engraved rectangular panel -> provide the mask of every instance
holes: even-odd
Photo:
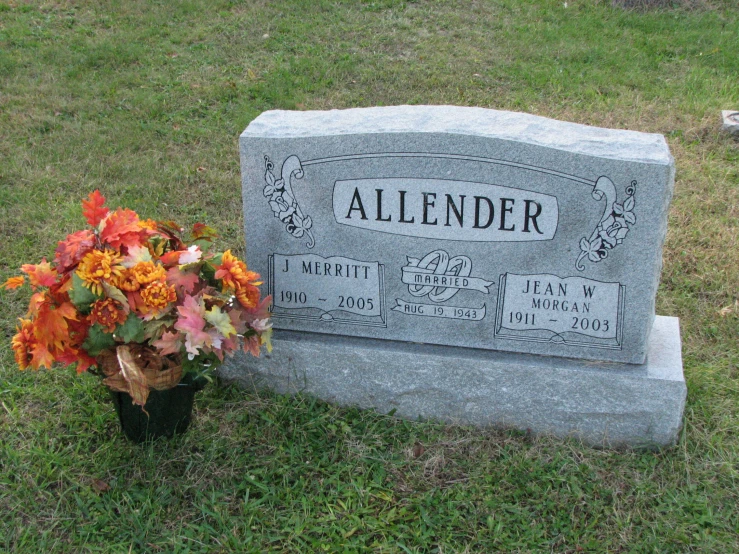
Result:
[[[384,312],[383,267],[377,262],[368,262],[337,256],[326,258],[313,254],[282,255],[274,254],[270,265],[268,289],[273,298],[273,318],[307,319],[375,326],[385,324]]]
[[[606,283],[578,277],[560,278],[554,275],[543,274],[525,275],[507,274],[501,277],[496,330],[496,337],[539,342],[560,342],[564,344],[585,346],[595,348],[620,348],[622,332],[623,287],[618,283]]]
[[[556,197],[519,189],[488,184],[434,179],[364,179],[339,181],[334,184],[333,203],[334,216],[337,223],[370,230],[405,236],[446,240],[480,242],[534,241],[552,239],[557,228],[558,208]]]

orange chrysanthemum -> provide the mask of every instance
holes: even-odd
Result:
[[[141,286],[131,269],[124,269],[119,276],[111,280],[111,283],[116,287],[124,291],[130,292],[134,292],[139,290]]]
[[[260,291],[256,286],[248,285],[247,286],[241,287],[235,291],[235,295],[240,304],[247,309],[255,308],[258,304],[260,299]]]
[[[141,292],[141,296],[147,308],[154,312],[159,312],[167,308],[173,302],[177,299],[175,288],[173,285],[168,285],[162,281],[158,281],[148,284]]]
[[[143,261],[138,263],[130,269],[130,272],[140,285],[146,285],[155,281],[160,281],[166,279],[166,272],[163,266],[155,264],[154,262],[148,261]]]
[[[84,256],[76,272],[76,273],[83,281],[85,286],[89,288],[96,294],[101,295],[103,291],[102,283],[114,279],[118,278],[122,275],[124,268],[121,264],[123,257],[115,252],[108,250],[93,250]]]
[[[260,277],[258,273],[248,270],[245,263],[232,255],[230,249],[223,253],[221,265],[217,266],[215,275],[216,279],[222,280],[222,291],[229,290],[236,291],[249,286],[254,286],[262,284],[256,280]]]
[[[124,323],[127,317],[126,310],[122,304],[110,298],[102,300],[99,300],[94,303],[90,314],[90,322],[93,324],[97,323],[104,327],[107,332],[113,332],[118,323]]]
[[[33,324],[30,319],[20,319],[21,326],[16,329],[17,333],[13,338],[11,343],[15,356],[15,361],[21,370],[28,368],[32,360],[34,347],[36,346],[37,342],[34,335]]]

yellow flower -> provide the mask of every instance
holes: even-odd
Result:
[[[170,303],[175,302],[177,298],[174,285],[168,285],[163,281],[157,281],[147,285],[141,292],[141,296],[146,306],[150,310],[147,310],[148,314],[156,314],[166,309]]]
[[[114,251],[106,250],[92,250],[84,256],[78,267],[76,273],[83,281],[85,286],[98,295],[102,295],[103,291],[102,282],[118,278],[122,275],[124,268],[121,264],[123,257]]]
[[[155,264],[154,262],[148,261],[142,261],[133,266],[130,271],[133,276],[138,283],[143,286],[156,281],[160,281],[166,279],[166,272],[163,266]]]

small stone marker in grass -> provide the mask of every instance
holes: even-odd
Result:
[[[730,134],[735,136],[739,136],[739,111],[733,110],[722,110],[722,129]]]
[[[261,273],[273,298],[275,352],[259,360],[241,359],[223,369],[225,378],[251,379],[282,392],[306,391],[328,400],[416,417],[505,426],[576,437],[598,445],[666,445],[675,441],[680,428],[685,396],[677,319],[655,316],[654,308],[674,175],[674,163],[663,136],[565,123],[525,114],[462,107],[403,106],[323,112],[267,111],[252,122],[240,138],[248,266]]]

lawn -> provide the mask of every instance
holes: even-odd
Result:
[[[211,385],[198,397],[192,430],[178,438],[137,447],[122,438],[108,394],[92,375],[77,376],[72,369],[19,373],[9,343],[28,301],[28,292],[0,291],[0,550],[11,552],[618,552],[739,552],[739,142],[720,131],[720,109],[739,109],[739,3],[728,0],[698,1],[650,12],[622,10],[596,0],[362,1],[358,0],[22,1],[0,2],[0,282],[18,273],[20,265],[52,257],[58,240],[83,225],[79,201],[98,187],[114,206],[127,206],[148,217],[190,224],[203,220],[220,231],[217,247],[244,254],[237,135],[262,111],[275,108],[304,110],[404,104],[457,104],[520,111],[579,123],[665,134],[678,168],[656,311],[680,318],[688,398],[679,445],[657,452],[596,450],[581,444],[513,432],[399,420],[386,415],[333,406],[305,396],[287,397]]]

